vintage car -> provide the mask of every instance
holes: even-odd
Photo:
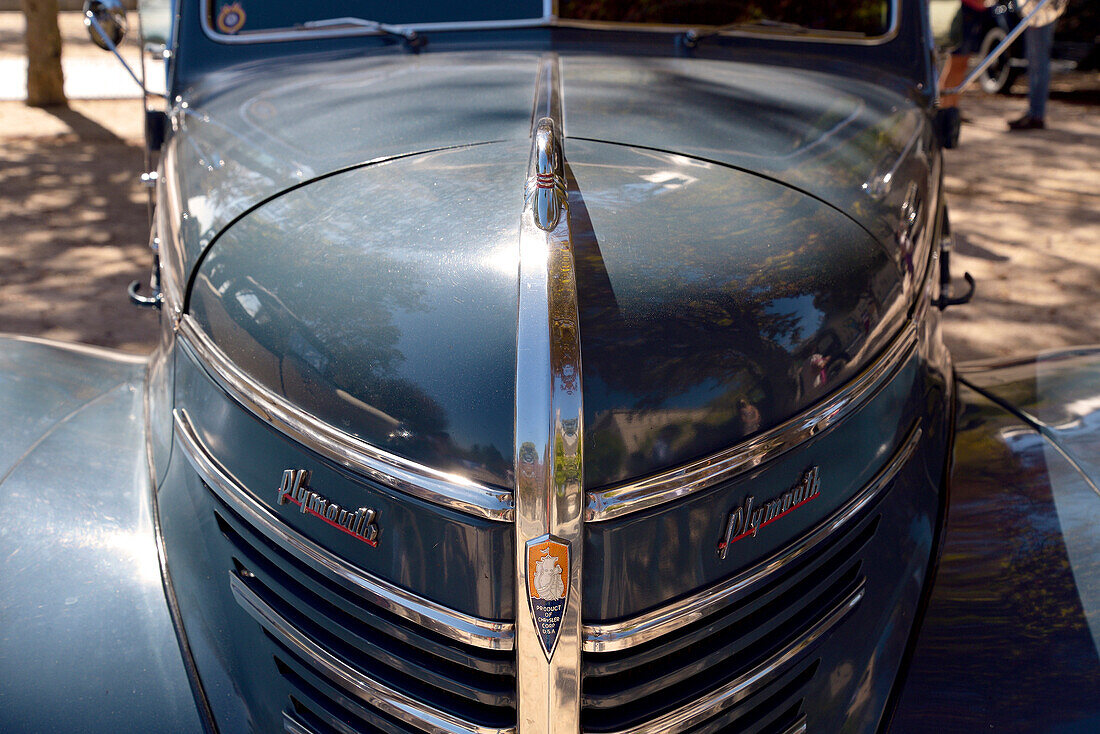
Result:
[[[17,336],[0,340],[0,611],[0,729],[6,732],[615,732],[1079,732],[1100,730],[1100,390],[1100,349],[1077,349],[995,365],[954,368],[940,337],[942,309],[967,298],[950,272],[942,149],[952,141],[951,115],[939,109],[928,9],[924,0],[770,3],[487,0],[406,3],[180,0],[171,17],[167,110],[147,113],[156,169],[153,294],[132,296],[159,309],[160,344],[149,358]],[[90,2],[89,25],[110,48],[121,38],[122,12],[114,2]]]

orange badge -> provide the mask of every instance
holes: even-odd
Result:
[[[230,4],[222,6],[217,17],[216,24],[219,31],[226,34],[235,34],[244,26],[246,15],[242,6],[238,1]]]
[[[548,535],[527,542],[527,589],[536,628],[548,659],[552,656],[559,635],[569,590],[570,575],[569,574],[569,544]]]

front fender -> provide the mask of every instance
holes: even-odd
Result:
[[[145,457],[142,401],[145,360],[106,350],[18,337],[0,337],[0,682],[0,729],[6,732],[111,731],[202,731],[163,589],[152,517],[150,483]]]
[[[1100,460],[1100,349],[1081,349],[1049,354],[1034,359],[960,369],[956,443],[942,550],[890,732],[1100,732],[1100,495],[1096,485]]]

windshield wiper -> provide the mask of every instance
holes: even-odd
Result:
[[[736,22],[712,27],[706,30],[701,31],[693,28],[686,31],[682,36],[684,44],[689,48],[697,45],[701,40],[718,35],[726,31],[747,28],[761,28],[781,30],[796,34],[808,33],[811,29],[799,24],[766,19]]]
[[[424,45],[427,41],[414,30],[378,21],[349,16],[311,21],[294,26],[304,30],[314,30],[349,26],[363,28],[380,32],[389,35],[402,38],[411,50],[415,50]]]

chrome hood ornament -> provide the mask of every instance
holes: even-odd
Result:
[[[564,159],[560,140],[553,119],[544,117],[538,120],[533,135],[534,139],[530,169],[533,175],[528,179],[525,194],[525,203],[532,211],[536,226],[545,231],[552,231],[557,226],[563,210],[567,208],[567,192],[564,176]]]

